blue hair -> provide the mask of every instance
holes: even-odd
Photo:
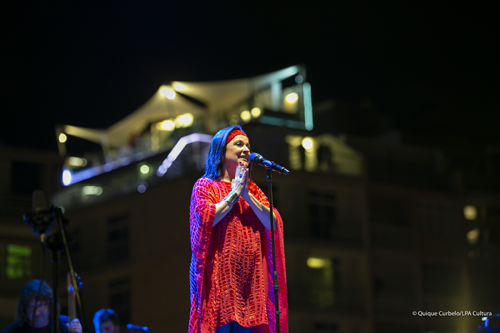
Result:
[[[222,167],[224,159],[227,138],[231,132],[235,130],[239,130],[243,132],[242,127],[238,125],[234,125],[222,129],[217,132],[214,136],[210,146],[207,158],[205,165],[205,174],[202,176],[212,180],[216,179],[222,176]]]

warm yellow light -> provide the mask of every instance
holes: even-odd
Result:
[[[302,142],[302,137],[300,136],[288,135],[285,137],[285,141],[291,146],[296,148],[300,146]]]
[[[142,165],[140,168],[140,172],[143,174],[147,174],[149,171],[150,170],[148,165]]]
[[[84,158],[73,157],[69,157],[68,159],[68,163],[70,166],[77,167],[82,167],[87,165],[87,160]]]
[[[187,113],[180,116],[176,119],[176,121],[180,126],[181,127],[188,127],[192,125],[194,119],[192,114],[188,113]]]
[[[290,103],[294,103],[297,102],[298,98],[298,94],[296,93],[291,93],[286,95],[285,100],[286,102],[292,104]]]
[[[165,120],[165,121],[158,123],[157,124],[157,129],[167,131],[172,131],[175,127],[175,123],[171,120]]]
[[[167,94],[169,90],[169,88],[168,88],[164,86],[160,88],[160,94],[162,97],[166,97]]]
[[[464,214],[464,217],[469,220],[475,220],[477,217],[477,211],[476,207],[471,205],[466,205],[463,210]]]
[[[176,94],[174,90],[170,88],[166,87],[162,87],[160,90],[160,95],[163,97],[168,97],[166,98],[171,99],[175,98]]]
[[[328,259],[311,257],[307,259],[307,264],[309,268],[313,268],[317,269],[319,268],[323,268],[327,267],[329,262]]]
[[[261,111],[260,108],[254,107],[256,108],[252,108],[251,113],[252,117],[257,118],[261,115]]]
[[[63,143],[67,141],[67,137],[64,133],[60,133],[58,139],[60,143]]]
[[[469,244],[474,245],[472,244],[476,244],[479,240],[480,233],[478,228],[476,228],[467,232],[467,237]]]
[[[183,85],[179,83],[175,83],[174,85],[174,89],[178,91],[182,91],[186,89],[187,88]]]
[[[243,111],[242,111],[240,115],[241,119],[245,121],[249,121],[251,118],[251,113],[247,110]]]
[[[302,144],[303,148],[307,150],[312,148],[313,146],[313,140],[311,138],[307,137],[306,137],[302,140]]]

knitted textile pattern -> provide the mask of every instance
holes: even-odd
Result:
[[[249,205],[242,198],[234,204],[230,212],[214,227],[215,206],[231,191],[231,183],[201,178],[195,184],[193,188],[190,207],[190,227],[192,256],[190,270],[191,309],[188,333],[214,333],[218,327],[235,320],[244,327],[255,327],[252,333],[276,333],[275,310],[272,271],[272,254],[271,231],[266,230]],[[281,333],[288,333],[288,310],[283,238],[283,223],[278,211],[274,209],[278,227],[275,233],[275,240],[277,267],[279,286],[280,323]],[[249,192],[260,202],[269,207],[268,199],[253,181],[249,180]]]

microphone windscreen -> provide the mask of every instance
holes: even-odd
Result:
[[[47,209],[46,205],[46,201],[44,193],[42,190],[36,190],[33,192],[32,199],[32,210],[36,212],[40,211],[45,210]]]
[[[250,160],[253,161],[258,161],[261,156],[260,154],[253,152],[255,153],[251,153],[249,157]]]

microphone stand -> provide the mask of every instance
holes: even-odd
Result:
[[[61,245],[60,240],[60,236],[59,232],[58,232],[48,237],[47,238],[47,246],[52,252],[52,265],[53,269],[52,278],[52,285],[54,296],[53,301],[53,305],[52,316],[53,314],[52,322],[53,324],[52,329],[54,333],[58,333],[60,324],[59,317],[59,311],[55,310],[59,308],[59,300],[57,296],[57,290],[59,282],[59,275],[60,253],[60,249]]]
[[[281,312],[279,309],[279,291],[278,276],[276,268],[276,258],[275,247],[274,228],[275,230],[273,215],[273,205],[272,182],[272,171],[270,167],[266,167],[267,172],[268,195],[270,207],[270,221],[271,229],[272,245],[273,267],[273,285],[275,301],[276,330],[277,333],[280,333],[280,316]]]
[[[49,213],[57,222],[59,231],[48,237],[47,236],[46,245],[48,249],[52,250],[53,276],[52,286],[54,295],[53,310],[53,332],[57,333],[60,327],[59,312],[59,300],[57,296],[59,284],[60,252],[64,250],[67,258],[70,271],[71,280],[75,293],[77,304],[80,310],[82,330],[85,331],[87,328],[85,314],[79,291],[80,291],[79,284],[76,277],[68,244],[68,239],[64,226],[68,221],[64,219],[62,211],[60,207],[51,207]],[[35,231],[36,229],[36,223],[31,220],[28,222],[35,224]]]

